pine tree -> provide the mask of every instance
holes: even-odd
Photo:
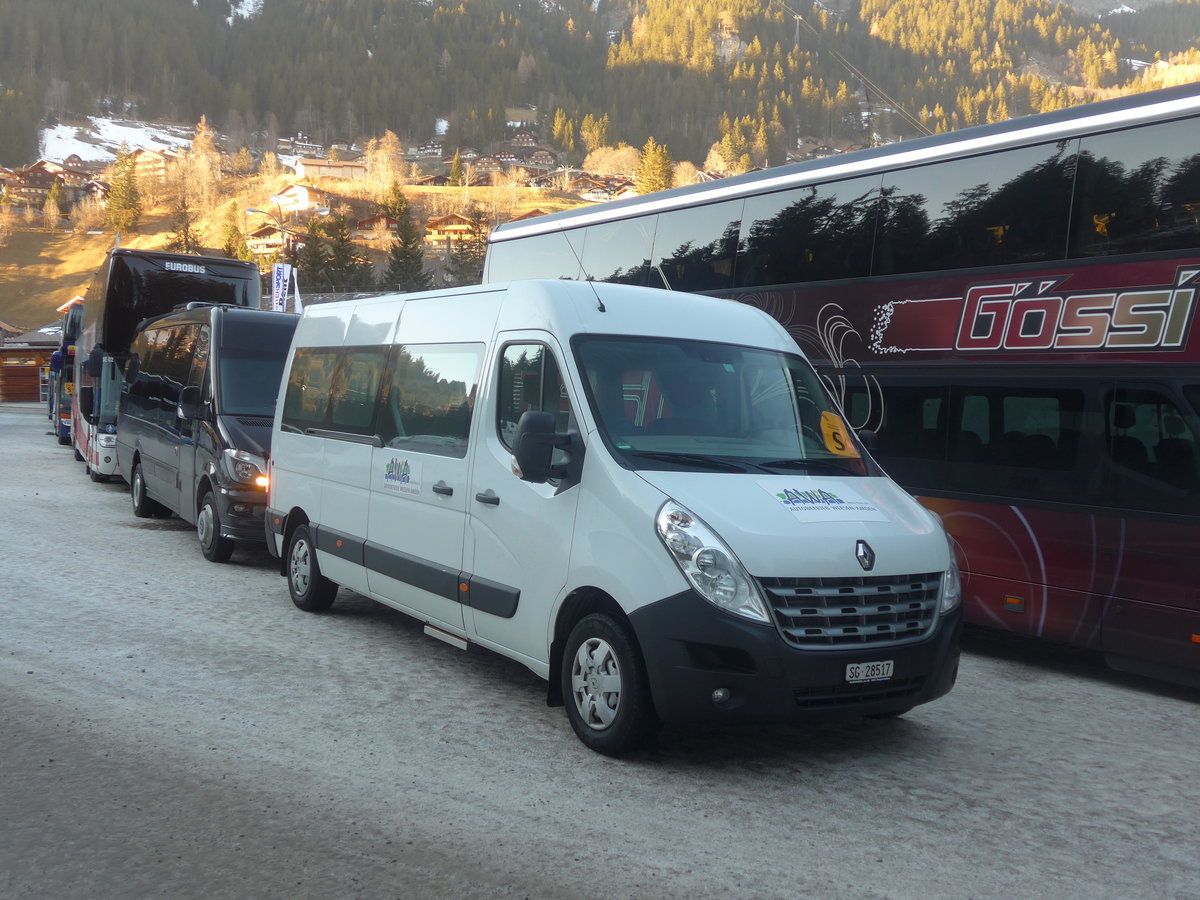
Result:
[[[454,242],[450,250],[446,266],[445,277],[449,286],[463,286],[477,284],[481,282],[486,251],[487,228],[485,216],[476,208],[472,208],[465,214],[471,221],[471,234]]]
[[[408,202],[398,183],[394,182],[387,198],[381,206],[383,212],[397,220],[398,224],[395,238],[390,245],[386,269],[380,283],[381,288],[410,292],[426,290],[432,286],[432,278],[424,269],[424,246],[423,235],[414,220]]]
[[[465,184],[466,178],[465,170],[461,159],[460,152],[456,149],[451,165],[448,180],[451,185],[460,186]]]
[[[327,272],[327,257],[322,236],[322,222],[315,217],[309,220],[307,235],[303,245],[296,254],[294,264],[297,270],[297,282],[309,291],[328,288],[330,284]]]
[[[252,259],[246,240],[240,228],[236,202],[230,202],[227,207],[222,232],[222,251],[227,257],[248,261]]]
[[[375,286],[372,264],[358,252],[351,237],[349,225],[343,215],[331,215],[323,225],[323,230],[328,239],[328,250],[325,273],[335,290],[343,291],[367,288]]]
[[[639,194],[645,194],[666,189],[672,187],[672,160],[666,147],[659,144],[652,135],[647,141],[642,150],[635,180]]]
[[[172,222],[173,232],[163,246],[167,251],[198,255],[201,251],[201,244],[202,236],[201,232],[194,228],[195,218],[189,204],[187,191],[183,191],[172,212]]]
[[[123,144],[112,169],[113,174],[110,186],[106,220],[108,225],[118,232],[137,231],[142,212],[141,201],[133,158]]]

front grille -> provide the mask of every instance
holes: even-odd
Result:
[[[918,640],[928,634],[934,625],[941,582],[941,573],[899,576],[831,578],[761,578],[756,580],[767,596],[779,632],[789,644],[798,648],[813,649],[881,646]]]
[[[236,418],[237,422],[245,426],[263,428],[270,428],[273,424],[273,419],[266,417],[258,417],[240,416]]]
[[[895,681],[858,684],[845,684],[798,689],[793,692],[797,707],[808,709],[833,708],[844,708],[884,700],[902,699],[917,694],[922,688],[924,681],[923,676]]]

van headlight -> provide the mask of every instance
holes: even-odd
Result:
[[[684,507],[670,500],[661,507],[656,519],[657,533],[688,582],[702,598],[721,609],[754,621],[769,624],[771,620],[765,603],[757,587],[733,552],[705,523]]]
[[[270,482],[266,473],[267,465],[263,458],[242,450],[235,450],[226,448],[224,452],[223,459],[226,471],[232,480],[248,485],[254,486],[265,490]]]
[[[961,602],[962,592],[962,585],[960,572],[956,559],[954,544],[947,532],[946,537],[950,552],[950,565],[943,575],[940,605],[940,612],[944,614],[950,612]]]

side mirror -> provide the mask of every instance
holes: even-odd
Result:
[[[130,382],[135,380],[140,370],[140,357],[136,354],[132,354],[125,363],[124,371],[125,379]]]
[[[521,480],[533,483],[543,483],[550,479],[551,465],[556,436],[554,429],[555,424],[553,415],[547,412],[530,410],[523,413],[519,420],[514,440],[513,454],[520,472]]]
[[[182,419],[189,419],[198,418],[200,414],[201,398],[201,390],[199,386],[187,386],[182,389],[179,401],[177,405],[177,416]]]
[[[85,419],[92,420],[94,389],[92,386],[79,386],[77,394],[80,413]]]
[[[103,373],[104,352],[98,345],[93,347],[88,357],[82,367],[84,373],[93,378],[100,378]]]

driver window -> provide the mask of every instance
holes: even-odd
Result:
[[[571,424],[571,409],[560,368],[552,352],[542,343],[520,343],[506,346],[502,358],[498,396],[498,432],[503,443],[511,450],[518,422],[522,413],[532,410],[551,412],[555,418],[555,432],[565,433]]]

